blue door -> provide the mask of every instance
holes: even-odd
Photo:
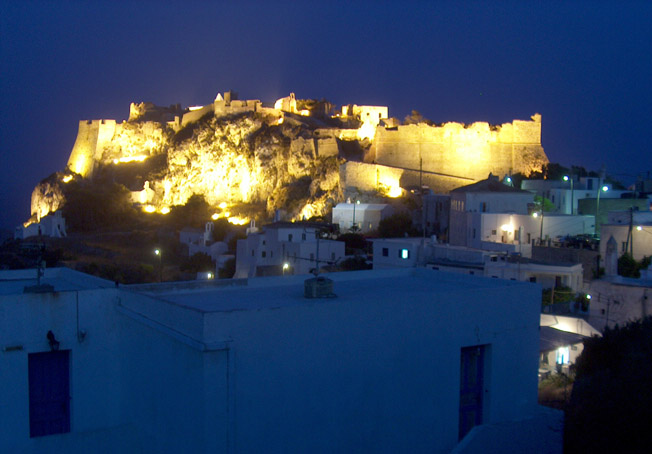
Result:
[[[60,433],[70,432],[69,356],[69,350],[28,354],[30,437],[35,437]]]
[[[459,439],[461,440],[474,426],[482,424],[483,409],[484,375],[484,366],[485,346],[474,346],[461,349],[460,393],[459,424]]]

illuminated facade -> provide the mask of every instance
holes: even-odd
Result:
[[[183,205],[194,194],[201,194],[213,206],[226,202],[230,207],[242,203],[264,203],[268,217],[278,209],[284,209],[291,220],[326,215],[335,204],[344,200],[347,188],[373,192],[379,197],[400,197],[405,188],[420,182],[437,192],[446,192],[463,184],[479,180],[490,172],[500,175],[539,169],[548,161],[541,145],[541,116],[535,114],[530,122],[518,120],[498,126],[481,123],[466,125],[454,122],[435,127],[425,123],[402,125],[390,118],[387,106],[347,105],[334,115],[330,103],[297,100],[293,94],[278,100],[273,107],[264,105],[258,100],[240,100],[235,92],[219,93],[213,103],[181,109],[179,105],[163,108],[149,103],[131,104],[129,121],[119,122],[110,119],[81,121],[67,167],[58,184],[62,185],[75,174],[92,179],[99,170],[141,165],[146,167],[152,158],[164,157],[165,167],[149,174],[143,189],[134,193],[134,200],[145,212],[166,214],[174,205]],[[52,191],[34,190],[31,212],[43,216],[60,208],[61,202],[51,197]],[[233,212],[234,222],[245,223],[250,220]],[[328,120],[327,125],[313,121],[311,116]]]

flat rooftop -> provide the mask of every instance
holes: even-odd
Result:
[[[188,287],[192,283],[163,284],[159,289],[155,284],[145,288],[137,286],[123,288],[199,312],[222,312],[256,310],[299,305],[304,305],[308,302],[328,302],[331,298],[308,299],[304,297],[304,281],[312,276],[304,275],[280,276],[248,279],[245,283],[229,286],[220,286]],[[334,281],[333,293],[337,295],[331,299],[341,302],[346,301],[359,302],[361,294],[370,299],[375,295],[384,299],[394,298],[398,301],[404,300],[408,294],[412,298],[416,298],[421,294],[431,297],[440,294],[463,292],[473,292],[481,295],[484,290],[533,285],[528,283],[446,273],[438,273],[431,270],[411,268],[331,273],[321,275]]]
[[[112,282],[67,268],[50,268],[44,270],[44,274],[40,280],[40,284],[50,285],[54,288],[54,292],[63,292],[87,290],[106,288],[111,288],[116,285]],[[8,295],[23,294],[25,287],[32,287],[38,284],[36,269],[25,269],[21,270],[12,270],[0,271],[0,295]]]

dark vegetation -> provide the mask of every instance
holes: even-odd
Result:
[[[628,253],[624,253],[618,260],[618,274],[625,277],[638,278],[640,277],[640,271],[648,268],[652,261],[651,257],[644,257],[641,261],[637,261]]]
[[[652,420],[652,389],[650,385],[652,377],[652,316],[642,320],[612,329],[606,329],[602,337],[593,337],[585,341],[584,350],[576,365],[576,376],[569,404],[566,408],[564,443],[565,452],[610,453],[622,452],[633,453],[648,453],[652,444],[652,432],[649,427]]]
[[[384,219],[379,222],[378,233],[381,238],[406,237],[413,236],[417,236],[419,232],[413,227],[411,216],[407,213],[398,213]]]

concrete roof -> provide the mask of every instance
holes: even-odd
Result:
[[[112,282],[99,278],[90,275],[66,268],[52,268],[44,270],[44,276],[40,279],[41,284],[47,284],[53,286],[55,292],[59,292],[88,290],[104,288],[111,288],[116,285]],[[0,271],[0,295],[10,295],[23,294],[25,287],[37,286],[37,274],[36,269],[24,269],[22,270],[16,270]]]
[[[481,295],[484,290],[518,286],[528,286],[533,284],[528,283],[446,273],[437,273],[431,270],[410,268],[351,272],[330,273],[322,275],[334,281],[334,292],[337,296],[331,300],[356,302],[360,301],[361,295],[373,299],[375,295],[380,295],[384,298],[394,298],[398,301],[403,300],[408,293],[413,296],[424,293],[429,298],[440,298],[442,294],[474,291]],[[332,299],[305,299],[304,294],[304,282],[308,276],[280,276],[248,279],[245,285],[212,287],[207,286],[190,289],[180,282],[175,288],[169,283],[159,292],[153,284],[146,289],[132,288],[136,293],[143,293],[179,306],[203,312],[225,312],[267,309],[287,306],[304,305],[308,303],[326,304]]]

